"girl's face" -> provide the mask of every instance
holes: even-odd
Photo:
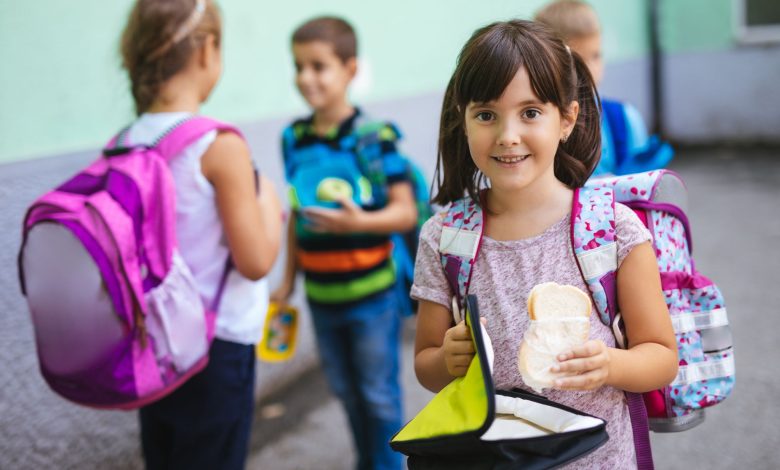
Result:
[[[567,116],[562,116],[558,108],[551,103],[542,103],[532,90],[530,80],[525,68],[521,67],[498,99],[487,103],[470,102],[465,109],[465,130],[471,156],[478,169],[489,178],[493,190],[522,190],[541,178],[555,178],[553,164],[559,141],[570,133],[576,120],[578,104],[573,102]]]

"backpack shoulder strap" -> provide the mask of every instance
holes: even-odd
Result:
[[[459,323],[463,318],[461,314],[464,310],[472,273],[472,269],[480,248],[484,230],[485,222],[480,204],[470,198],[466,197],[450,204],[446,209],[444,214],[442,231],[439,246],[439,251],[444,272],[451,289],[455,294],[452,305],[455,322]]]
[[[583,278],[588,286],[601,322],[611,327],[616,314],[616,292],[617,246],[615,240],[615,201],[612,187],[597,187],[585,186],[574,191],[571,221],[572,226],[571,235],[576,260]]]
[[[208,132],[214,130],[225,132],[231,132],[236,134],[243,139],[242,133],[235,127],[229,124],[210,118],[203,116],[193,116],[182,120],[170,127],[167,132],[162,135],[151,145],[157,148],[161,155],[167,160],[175,156],[198,139]]]
[[[379,190],[378,196],[383,197],[382,190],[386,188],[387,180],[384,170],[382,158],[383,154],[382,142],[397,142],[401,137],[400,132],[394,124],[385,121],[374,120],[367,116],[361,114],[355,119],[353,134],[344,140],[344,145],[353,146],[356,158],[361,171],[375,189],[375,193]]]
[[[620,330],[616,307],[617,246],[615,240],[615,197],[612,185],[608,182],[589,185],[575,190],[573,199],[572,222],[572,243],[581,273],[589,289],[600,318],[605,325],[611,326],[619,344],[625,342],[623,334]],[[648,420],[645,405],[641,394],[625,392],[631,420],[637,462],[639,470],[653,470],[653,463],[648,431]]]
[[[618,167],[625,162],[628,157],[629,138],[624,106],[621,102],[607,99],[602,99],[602,109],[607,122],[610,128],[610,134],[612,137],[614,144],[616,167]]]

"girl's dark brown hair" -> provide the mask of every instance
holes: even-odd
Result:
[[[209,35],[213,35],[218,47],[221,40],[221,21],[219,12],[212,0],[205,0],[205,9],[201,15],[196,14],[196,9],[200,0],[136,0],[121,38],[120,50],[123,68],[127,70],[134,100],[136,113],[140,115],[148,109],[157,97],[162,84],[183,69],[192,55],[204,42]],[[176,37],[182,32],[187,32],[187,28],[191,30],[182,38]],[[199,21],[191,25],[186,23],[194,19]]]
[[[446,89],[441,114],[438,148],[438,158],[433,186],[438,186],[433,202],[443,205],[462,198],[464,193],[476,200],[485,179],[471,159],[465,131],[465,109],[470,102],[488,102],[498,99],[521,67],[527,69],[533,92],[542,102],[554,104],[562,113],[568,110],[571,102],[579,101],[579,113],[574,128],[566,141],[559,144],[554,161],[555,177],[571,188],[581,187],[595,168],[601,153],[600,102],[595,86],[586,66],[577,54],[570,51],[548,26],[522,19],[491,24],[476,31],[464,46],[458,58],[456,69]]]

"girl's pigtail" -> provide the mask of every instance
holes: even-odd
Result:
[[[464,125],[463,113],[456,99],[456,84],[454,75],[448,84],[443,100],[438,143],[438,156],[433,182],[437,188],[431,201],[437,204],[444,205],[462,198],[465,192],[476,200],[478,193],[477,186],[473,180],[477,169],[470,156]]]
[[[561,142],[555,164],[555,174],[563,181],[573,187],[582,186],[592,173],[601,157],[601,106],[598,92],[586,64],[576,52],[568,51],[572,65],[572,71],[576,94],[573,98],[579,103],[579,111],[576,123],[569,137]]]

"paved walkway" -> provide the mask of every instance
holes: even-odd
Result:
[[[757,149],[720,149],[685,151],[671,166],[684,177],[689,187],[695,258],[700,271],[716,281],[724,293],[735,339],[738,382],[733,394],[724,404],[709,412],[705,423],[694,430],[676,434],[651,435],[657,469],[776,469],[780,464],[780,411],[771,399],[780,389],[780,372],[778,346],[780,316],[775,312],[780,304],[780,173],[779,152]],[[312,371],[287,390],[263,403],[258,409],[253,438],[253,453],[247,468],[283,470],[336,470],[352,468],[354,459],[345,417],[339,405],[330,395],[319,371]],[[432,395],[417,385],[412,366],[413,323],[408,323],[405,333],[403,374],[407,420],[426,404]]]

